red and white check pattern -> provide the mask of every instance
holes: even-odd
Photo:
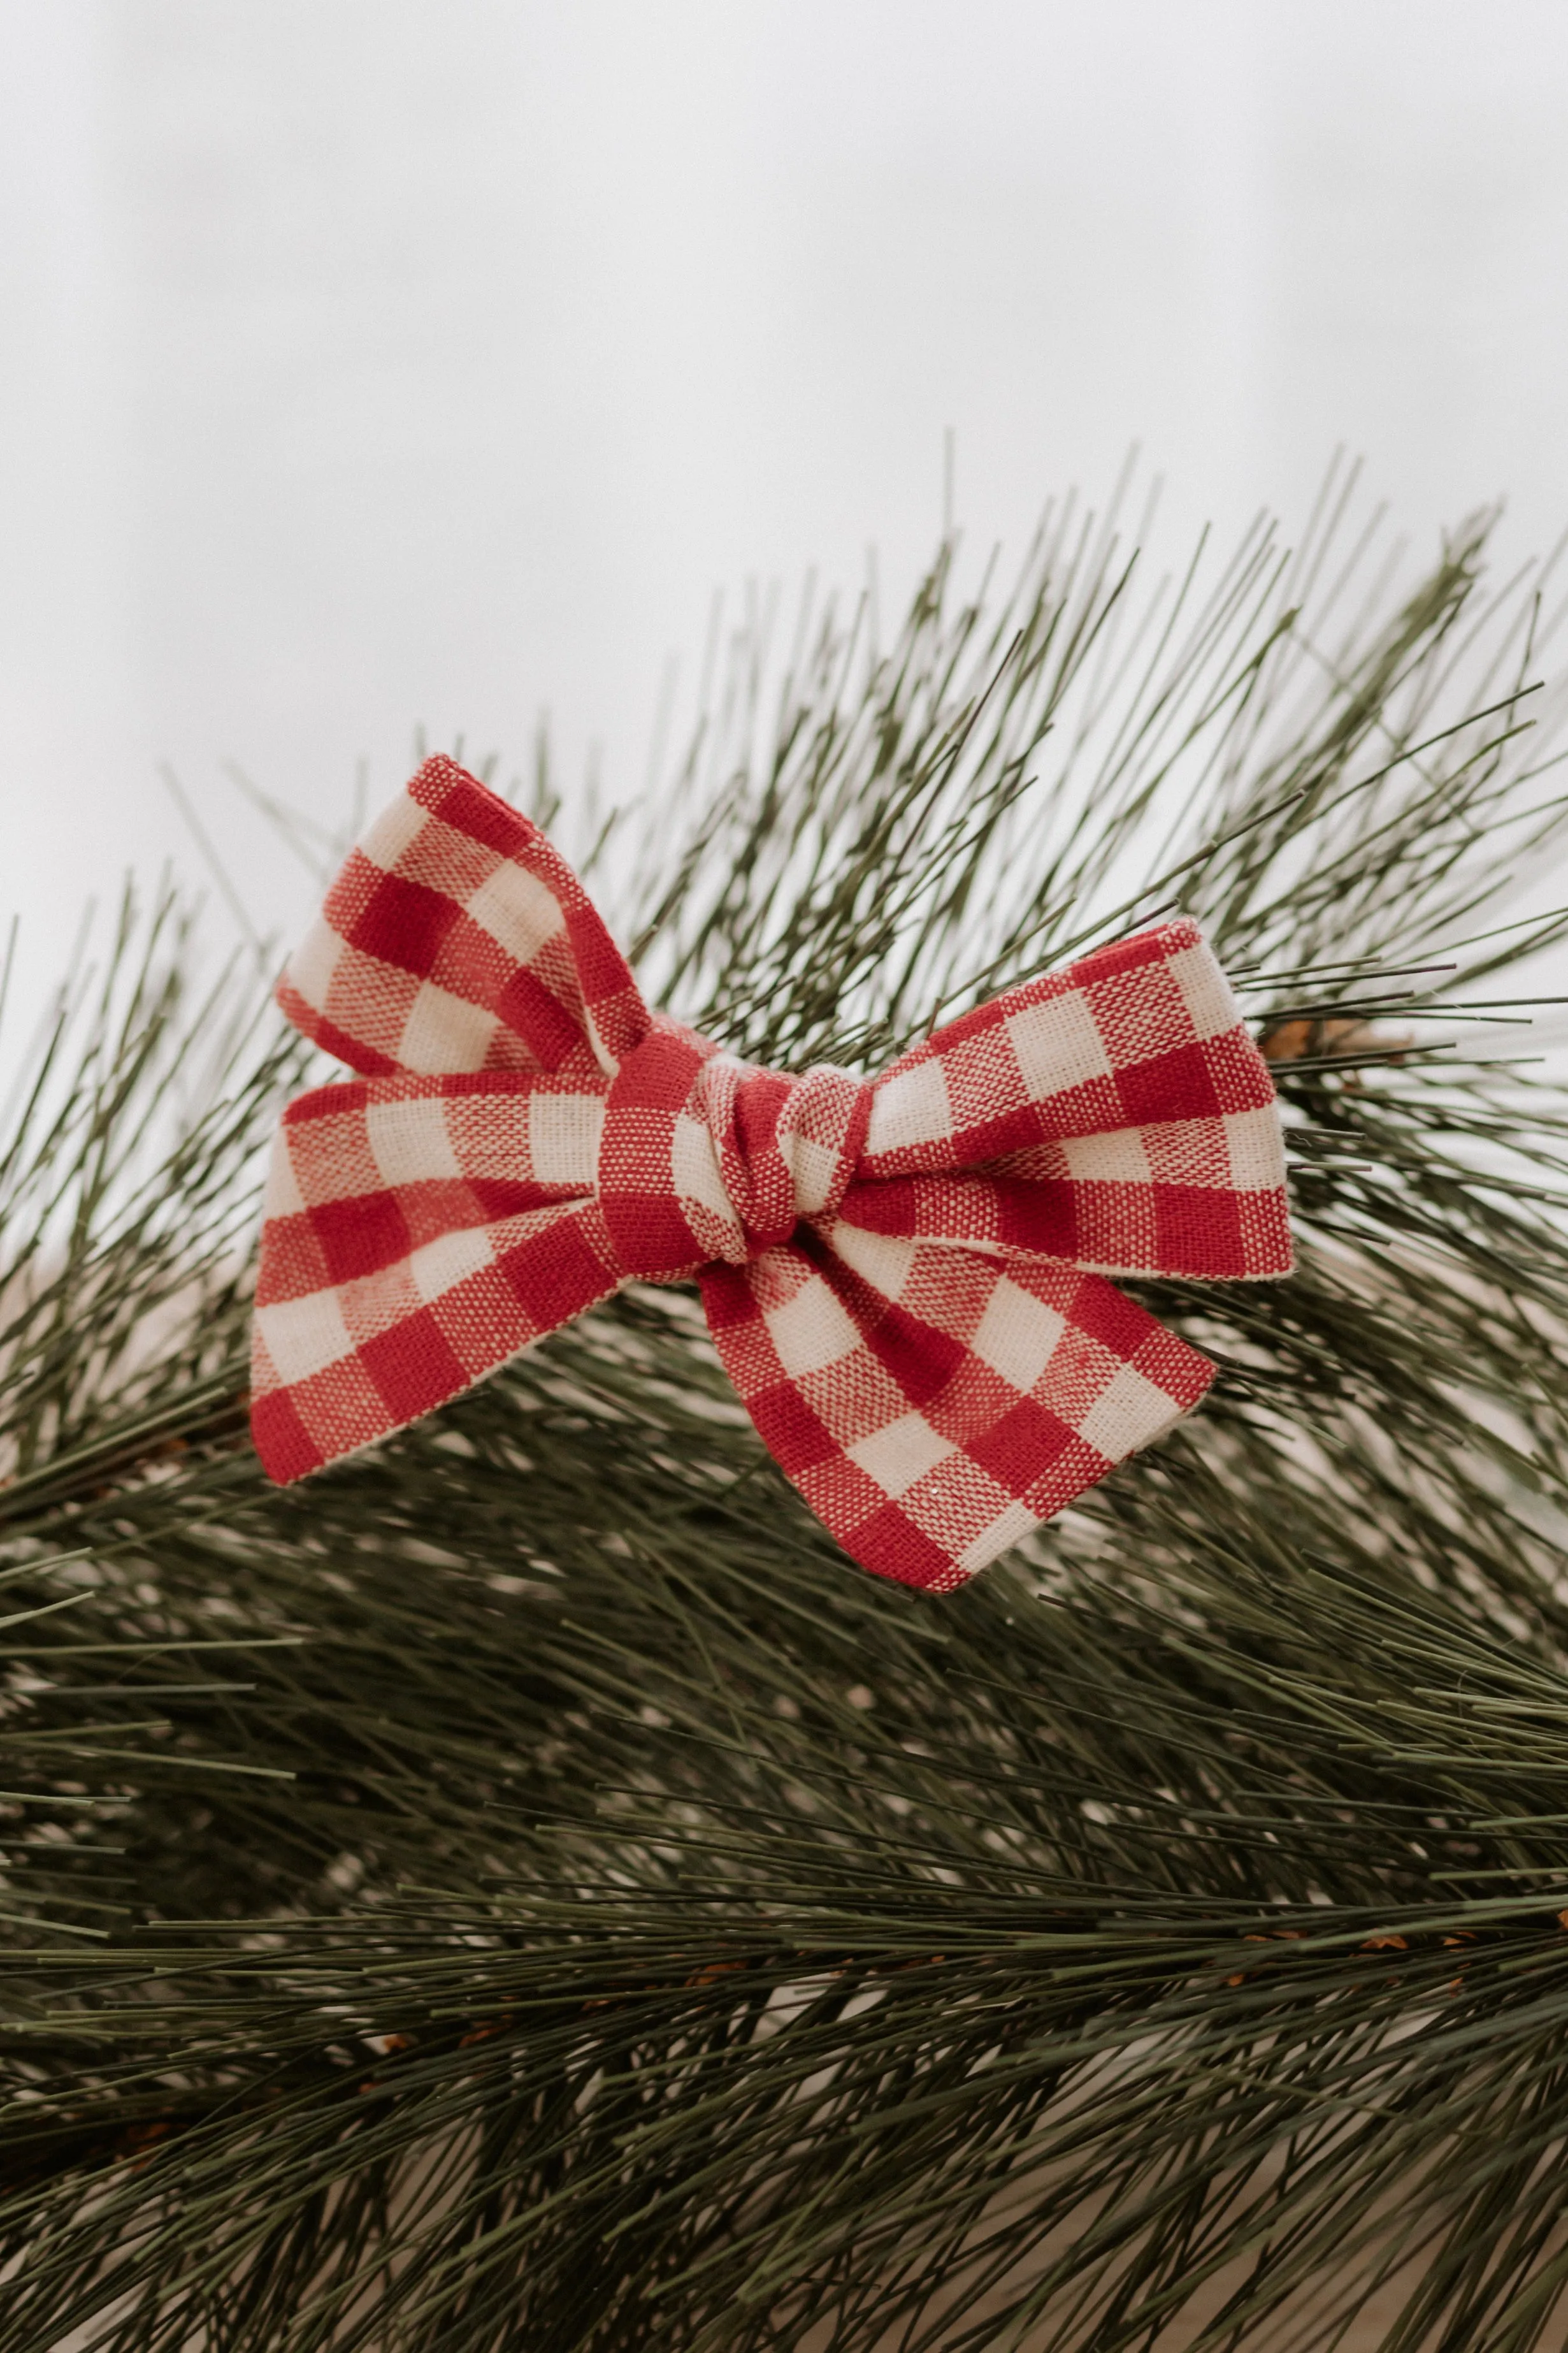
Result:
[[[645,1006],[630,972],[577,881],[536,828],[451,762],[430,759],[347,862],[279,993],[296,1025],[360,1075],[302,1095],[284,1113],[268,1185],[255,1317],[252,1426],[268,1475],[292,1481],[417,1419],[630,1280],[698,1280],[719,1356],[780,1465],[847,1551],[871,1571],[938,1591],[958,1585],[1194,1406],[1214,1376],[1209,1363],[1104,1280],[1116,1273],[1257,1281],[1290,1271],[1282,1145],[1271,1080],[1197,927],[1183,920],[1102,949],[954,1020],[869,1083],[826,1066],[791,1079],[744,1064]]]

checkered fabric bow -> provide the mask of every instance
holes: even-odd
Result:
[[[252,1423],[268,1474],[287,1482],[407,1425],[630,1281],[698,1280],[718,1355],[768,1447],[833,1536],[868,1570],[935,1591],[957,1586],[1194,1407],[1215,1368],[1103,1278],[1109,1273],[1235,1280],[1283,1276],[1291,1266],[1280,1134],[1271,1080],[1194,924],[1181,920],[1099,950],[954,1020],[869,1082],[825,1066],[791,1079],[742,1062],[644,1005],[631,973],[574,874],[537,828],[447,758],[433,758],[353,853],[278,993],[296,1026],[361,1075],[304,1093],[284,1113],[267,1190],[255,1318]]]

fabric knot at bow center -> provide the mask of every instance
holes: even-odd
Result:
[[[861,1156],[870,1114],[871,1087],[850,1074],[821,1065],[795,1079],[740,1060],[676,1026],[660,1024],[622,1063],[608,1090],[595,1185],[615,1257],[628,1278],[669,1281],[715,1261],[743,1267],[789,1240],[801,1222],[834,1219]]]

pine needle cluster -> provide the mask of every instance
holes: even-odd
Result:
[[[600,843],[591,883],[656,1000],[748,1055],[874,1069],[936,1018],[1176,905],[1202,917],[1272,1054],[1286,1116],[1300,1271],[1282,1286],[1137,1285],[1141,1298],[1222,1364],[1205,1410],[959,1595],[934,1600],[856,1572],[793,1496],[719,1373],[692,1296],[635,1288],[398,1439],[290,1491],[269,1490],[244,1437],[246,1321],[257,1176],[272,1121],[308,1062],[246,983],[195,997],[178,908],[126,918],[99,976],[77,975],[0,1134],[0,2353],[694,2353],[1333,2347],[1498,2348],[1548,2345],[1568,2287],[1568,1096],[1512,1019],[1568,918],[1541,885],[1565,839],[1539,580],[1488,589],[1484,518],[1413,584],[1384,569],[1337,482],[1296,554],[1258,531],[1229,563],[1150,583],[1110,522],[1054,511],[1010,592],[961,593],[946,546],[889,646],[870,610],[805,609],[793,649],[745,626],[679,774]]]

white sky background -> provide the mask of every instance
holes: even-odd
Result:
[[[224,779],[230,758],[282,797],[339,820],[362,755],[383,797],[406,773],[415,726],[521,763],[543,705],[570,776],[596,742],[610,792],[639,785],[662,672],[673,652],[696,667],[714,590],[819,572],[853,588],[875,543],[890,608],[940,527],[943,428],[957,433],[957,512],[973,543],[1021,544],[1046,495],[1075,483],[1102,497],[1134,438],[1165,479],[1172,546],[1208,516],[1228,535],[1263,501],[1298,521],[1334,444],[1349,443],[1419,547],[1477,502],[1508,493],[1510,550],[1536,552],[1568,526],[1568,8],[1552,0],[0,0],[0,900],[23,911],[29,998],[63,955],[82,898],[170,855],[200,871],[157,767],[173,763],[264,928],[298,931],[312,889]]]

